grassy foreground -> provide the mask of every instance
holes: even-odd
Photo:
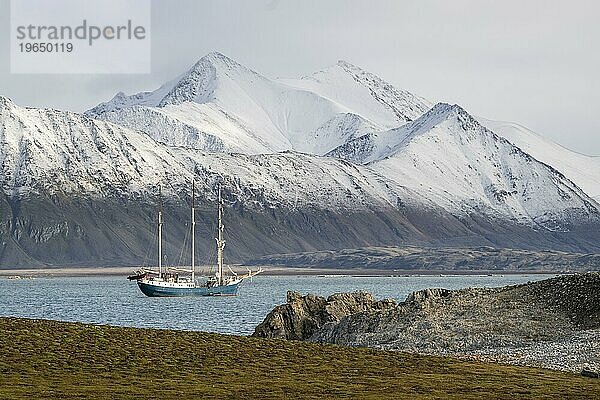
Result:
[[[10,318],[0,318],[0,399],[45,398],[73,399],[78,398],[108,399],[261,398],[318,399],[341,398],[374,399],[427,398],[485,399],[492,398],[600,398],[600,381],[554,371],[468,362],[453,359],[295,342],[277,341],[195,332],[126,328]]]

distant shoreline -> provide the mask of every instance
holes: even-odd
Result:
[[[554,271],[533,270],[527,271],[451,270],[403,270],[399,269],[393,270],[357,268],[347,268],[343,269],[327,268],[263,266],[265,276],[359,276],[366,277],[371,276],[375,277],[428,276],[487,275],[522,275],[545,274],[554,275],[565,274]],[[0,278],[17,277],[27,278],[32,277],[61,277],[128,276],[140,267],[57,267],[52,268],[6,269],[0,269]],[[197,274],[202,275],[209,275],[213,273],[208,267],[199,267]],[[234,271],[246,272],[245,267],[233,266]],[[254,271],[258,267],[253,267]]]

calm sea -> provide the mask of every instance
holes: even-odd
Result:
[[[274,306],[285,303],[287,290],[294,290],[304,294],[311,293],[327,296],[333,293],[363,290],[371,292],[378,298],[393,298],[402,302],[411,291],[435,287],[454,289],[468,287],[494,287],[543,279],[554,275],[497,275],[491,276],[426,276],[392,277],[312,276],[260,276],[240,287],[239,295],[235,297],[181,298],[148,298],[141,293],[134,282],[129,282],[123,277],[101,277],[41,278],[21,280],[0,279],[0,316],[11,316],[60,320],[137,327],[165,328],[206,331],[235,334],[250,334]]]

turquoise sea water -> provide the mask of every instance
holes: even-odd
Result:
[[[0,279],[0,316],[11,316],[127,326],[195,330],[235,334],[250,334],[273,307],[286,302],[286,292],[290,290],[327,296],[333,293],[363,290],[371,292],[378,298],[392,298],[402,302],[411,291],[435,287],[454,289],[468,287],[494,287],[520,283],[548,278],[554,275],[495,275],[491,276],[424,276],[390,277],[314,276],[260,276],[242,285],[237,297],[177,298],[149,298],[144,296],[134,282],[127,281],[125,277],[65,277],[16,280]]]

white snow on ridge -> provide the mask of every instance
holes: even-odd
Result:
[[[579,186],[585,192],[597,201],[600,201],[600,156],[588,156],[575,152],[557,144],[516,123],[495,121],[479,117],[480,122],[495,133],[503,137],[538,160],[555,168]]]
[[[335,65],[299,79],[282,79],[286,84],[316,93],[323,97],[343,105],[349,110],[376,125],[382,130],[395,128],[417,118],[429,109],[432,105],[429,101],[406,91],[400,90],[373,74],[366,71],[345,61],[340,61]]]
[[[172,146],[180,146],[203,151],[216,152],[242,152],[241,148],[246,149],[245,153],[254,154],[269,153],[273,152],[273,146],[260,138],[255,137],[243,123],[229,115],[212,103],[202,104],[188,102],[181,104],[176,107],[168,106],[162,108],[154,107],[134,106],[104,113],[103,119],[122,126],[145,133],[157,141]]]
[[[157,142],[145,134],[100,120],[91,119],[75,113],[52,110],[20,108],[0,97],[0,164],[3,175],[0,183],[4,192],[10,195],[44,192],[91,196],[118,196],[135,197],[155,193],[161,185],[165,194],[176,195],[188,189],[193,176],[197,178],[199,195],[213,196],[215,182],[222,180],[239,201],[249,206],[266,207],[283,206],[288,209],[309,207],[338,210],[369,210],[395,208],[399,200],[416,208],[432,210],[443,208],[455,215],[465,216],[474,215],[502,218],[552,230],[565,230],[570,222],[590,219],[599,213],[587,196],[568,180],[483,127],[459,107],[441,104],[403,128],[404,138],[394,152],[364,167],[338,159],[291,152],[251,155],[204,152],[184,147],[174,147]]]
[[[310,154],[336,156],[358,163],[368,163],[394,153],[407,133],[404,124],[417,119],[432,106],[428,101],[405,91],[397,89],[380,78],[349,63],[342,61],[333,66],[299,79],[271,80],[219,53],[211,53],[202,58],[187,71],[154,91],[127,96],[120,93],[110,101],[92,109],[87,114],[148,134],[156,140],[171,146],[181,146],[203,151],[252,154],[262,154],[293,150]],[[535,158],[557,169],[574,182],[593,198],[600,199],[600,157],[588,157],[565,149],[516,124],[480,119],[485,125]]]
[[[127,96],[120,94],[86,113],[89,117],[63,111],[20,108],[0,96],[0,162],[3,174],[1,183],[5,193],[22,194],[40,189],[68,193],[135,196],[152,192],[160,184],[173,196],[188,187],[193,173],[205,183],[205,195],[211,194],[210,182],[225,178],[236,191],[240,201],[267,207],[278,204],[291,208],[309,205],[321,208],[369,210],[397,206],[399,198],[420,208],[443,209],[457,216],[485,215],[558,231],[568,229],[568,222],[598,219],[598,205],[586,193],[600,200],[600,157],[586,157],[563,148],[518,125],[480,119],[491,131],[458,106],[441,103],[430,109],[430,102],[390,85],[378,77],[345,62],[297,80],[271,80],[216,52],[199,59],[188,71],[154,91]]]
[[[0,97],[0,164],[3,174],[0,183],[4,192],[10,195],[25,195],[42,191],[53,193],[100,196],[120,195],[133,197],[156,192],[159,185],[166,195],[174,195],[187,190],[194,175],[197,179],[199,195],[213,196],[216,181],[224,179],[226,188],[237,196],[238,200],[249,206],[270,207],[281,204],[289,209],[312,206],[322,209],[368,210],[393,207],[399,195],[405,196],[407,192],[397,185],[387,184],[367,168],[358,166],[339,160],[290,152],[266,155],[250,155],[201,152],[181,147],[172,147],[156,142],[147,135],[103,121],[91,119],[75,113],[52,110],[21,108]],[[406,201],[417,201],[417,195]]]
[[[568,230],[560,221],[578,219],[597,218],[598,210],[585,193],[555,170],[539,162],[504,139],[499,137],[481,125],[458,105],[438,104],[421,118],[401,128],[396,133],[398,140],[393,146],[386,147],[387,152],[379,153],[380,158],[370,162],[369,167],[380,174],[419,193],[451,212],[468,215],[475,210],[491,210],[498,215],[514,220],[539,225],[551,230]]]
[[[101,193],[108,191],[138,192],[145,185],[155,185],[178,175],[181,171],[171,160],[169,147],[159,151],[150,137],[137,133],[132,134],[125,128],[102,121],[90,119],[75,113],[46,109],[19,108],[4,98],[0,110],[0,160],[2,164],[2,188],[5,193],[24,193],[42,187],[48,188],[51,192],[74,193]]]
[[[417,117],[429,107],[428,102],[407,92],[398,90],[379,78],[347,63],[343,63],[315,75],[322,80],[277,81],[266,78],[219,53],[211,53],[201,59],[185,73],[155,91],[126,96],[121,93],[111,100],[88,111],[87,115],[117,123],[144,132],[167,144],[195,143],[194,148],[210,151],[237,152],[255,154],[292,150],[321,155],[364,133],[398,126]],[[210,143],[218,141],[224,144],[221,148],[203,147],[206,142],[185,138],[168,138],[155,130],[158,125],[163,130],[170,129],[182,135],[195,131],[213,137]],[[160,110],[160,115],[155,112],[141,111],[141,107]],[[165,125],[167,118],[173,126]],[[182,130],[179,124],[185,124],[186,128]],[[305,86],[310,81],[313,88]],[[159,117],[160,122],[150,121]]]

